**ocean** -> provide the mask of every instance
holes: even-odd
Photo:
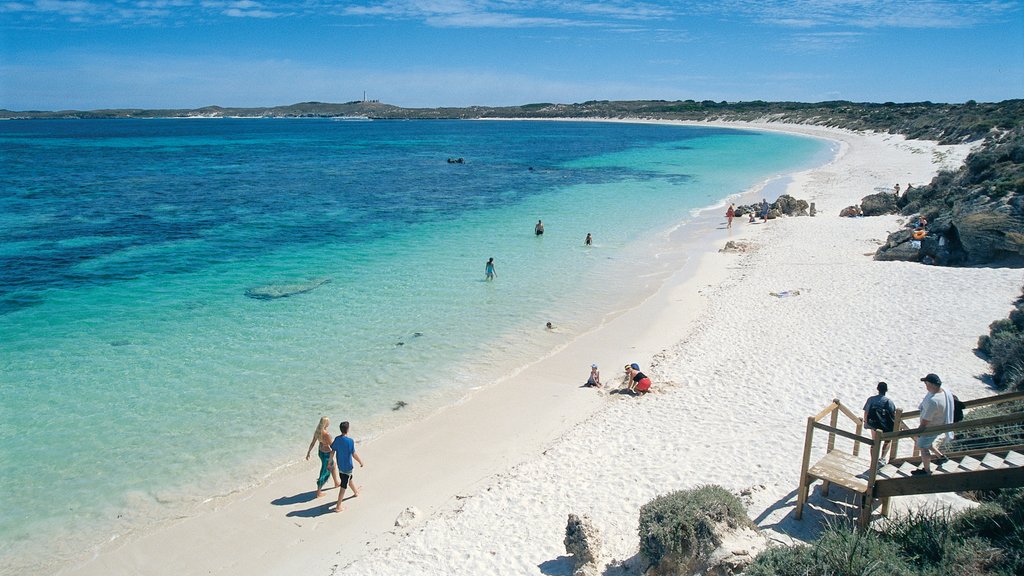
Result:
[[[246,489],[302,458],[319,416],[358,421],[363,439],[458,400],[469,391],[501,380],[595,326],[634,300],[638,287],[629,278],[656,276],[667,264],[657,258],[675,230],[745,191],[831,158],[830,144],[807,137],[732,129],[610,122],[471,121],[336,121],[325,118],[0,121],[0,468],[0,573],[48,573],[112,540],[200,509],[210,499]],[[484,280],[484,263],[493,256],[498,277]],[[534,235],[536,221],[544,220],[545,234]]]

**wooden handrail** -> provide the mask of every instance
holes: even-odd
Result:
[[[815,422],[820,422],[826,416],[830,415],[836,408],[839,403],[839,399],[834,399],[828,406],[816,415],[812,417]]]
[[[813,424],[813,428],[829,432],[831,434],[833,434],[865,444],[874,444],[874,439],[853,433],[839,428],[816,422]]]
[[[1024,400],[1024,390],[1016,392],[1001,394],[994,396],[965,401],[964,402],[965,409],[998,404],[1018,400]],[[907,411],[902,413],[905,418],[917,418],[920,414],[920,410]]]
[[[881,441],[925,435],[932,436],[952,431],[953,432],[962,431],[989,426],[1007,423],[1024,422],[1024,412],[1020,412],[982,419],[966,420],[952,424],[924,428],[920,427],[880,434]]]

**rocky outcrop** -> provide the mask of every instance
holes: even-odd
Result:
[[[601,555],[601,539],[596,529],[593,525],[589,517],[569,514],[564,541],[565,551],[572,556],[574,561],[574,576],[596,576],[600,573],[598,565]]]
[[[753,245],[749,242],[743,241],[735,241],[731,240],[726,242],[725,246],[718,252],[746,252],[752,250]]]
[[[910,189],[897,202],[904,215],[921,214],[928,218],[927,234],[918,247],[909,230],[893,232],[874,257],[879,260],[908,260],[941,265],[979,265],[999,262],[1014,266],[1024,264],[1024,127],[1018,127],[1005,133],[992,135],[984,145],[970,155],[958,171],[940,173],[929,185]]]
[[[842,217],[854,217],[861,216],[862,214],[860,207],[856,205],[852,206],[848,206],[841,210],[839,216]]]
[[[797,199],[787,194],[780,196],[772,206],[774,208],[778,210],[781,215],[790,216],[808,216],[809,202]]]
[[[782,216],[807,216],[810,205],[807,201],[794,198],[787,193],[778,197],[775,202],[769,204],[769,208],[768,219],[775,219]],[[735,212],[736,218],[747,216],[752,213],[759,219],[761,216],[761,203],[737,206]]]
[[[889,214],[895,214],[899,212],[899,208],[897,204],[897,197],[892,193],[886,192],[882,192],[863,197],[860,206],[863,216],[877,216]]]

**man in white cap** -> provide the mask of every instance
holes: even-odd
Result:
[[[920,379],[924,382],[928,392],[920,404],[920,427],[926,429],[953,423],[953,400],[950,392],[942,389],[941,379],[933,372]],[[922,468],[912,471],[912,475],[927,475],[931,473],[931,464],[933,451],[938,460],[946,459],[934,444],[939,435],[926,433],[917,438],[917,447],[921,450]]]

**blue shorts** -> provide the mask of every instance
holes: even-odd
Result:
[[[936,435],[932,435],[928,436],[920,436],[918,439],[916,444],[919,449],[930,449],[938,436]]]

